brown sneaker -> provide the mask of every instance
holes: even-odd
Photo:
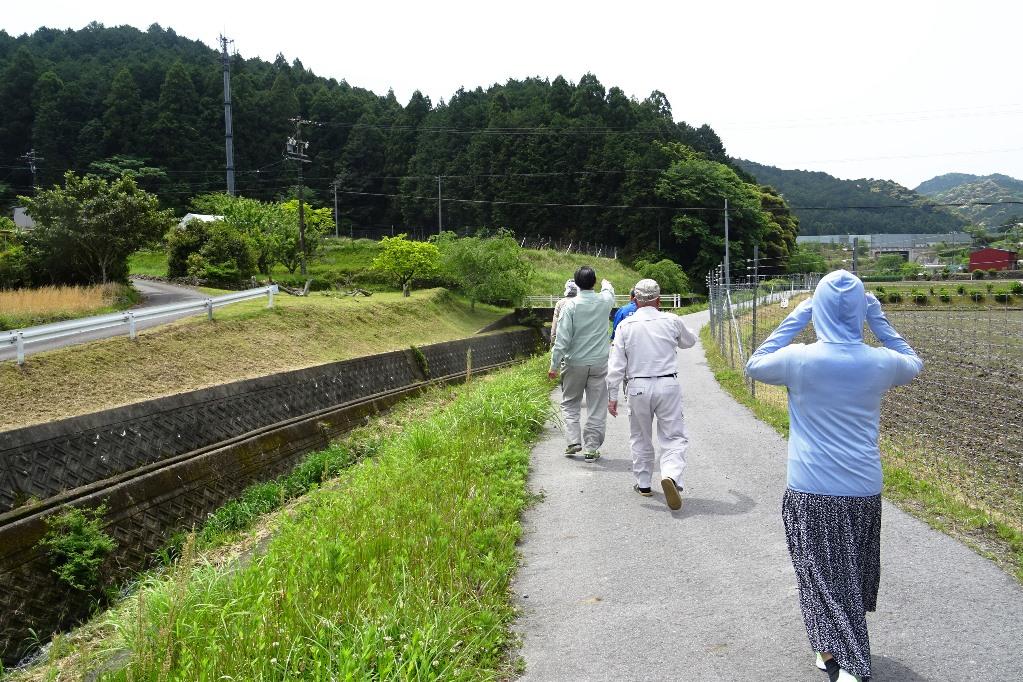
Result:
[[[674,480],[669,477],[664,477],[661,482],[667,505],[672,511],[681,509],[682,505],[682,501],[679,490]]]

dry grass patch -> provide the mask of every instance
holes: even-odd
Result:
[[[0,289],[0,330],[27,327],[117,310],[136,303],[139,297],[132,288],[123,284],[109,283],[104,285],[84,286],[52,286],[7,290]]]
[[[7,406],[0,417],[0,430],[39,423],[224,383],[366,355],[470,336],[508,311],[478,304],[473,312],[465,301],[443,290],[427,290],[402,300],[400,294],[378,294],[367,300],[319,294],[304,298],[276,296],[274,309],[267,309],[264,301],[246,302],[218,310],[213,323],[200,316],[142,332],[135,343],[122,336],[31,356],[23,369],[10,362],[0,364],[0,389]]]

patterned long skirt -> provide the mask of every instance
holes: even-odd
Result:
[[[831,653],[843,670],[865,678],[871,677],[871,662],[866,613],[875,610],[880,578],[880,544],[881,496],[845,497],[805,493],[787,489],[783,497],[782,510],[789,551],[798,583],[801,608],[810,643],[814,651]]]

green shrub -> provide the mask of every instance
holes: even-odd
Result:
[[[984,293],[978,290],[979,291],[972,291],[970,294],[970,299],[975,302],[983,302],[985,298]]]
[[[1012,294],[1008,290],[1000,289],[994,293],[994,298],[996,302],[1003,303],[1008,303],[1012,301]]]
[[[988,268],[987,273],[988,277],[992,279],[996,279],[998,275],[998,271],[997,270],[993,268]]]
[[[172,229],[167,237],[169,251],[168,260],[168,272],[171,277],[187,276],[216,282],[233,283],[247,279],[256,273],[256,254],[248,238],[239,230],[223,221],[204,222],[192,219],[185,227]]]
[[[116,547],[116,542],[104,532],[102,521],[107,508],[104,504],[92,510],[70,508],[47,519],[47,532],[39,542],[48,557],[53,571],[62,582],[79,591],[92,592],[101,586],[100,566],[106,558]]]
[[[985,288],[986,288],[987,293],[991,294],[994,288],[994,284],[992,283],[988,283]]]
[[[896,291],[893,291],[887,294],[887,299],[889,303],[902,303],[902,296],[900,292]]]
[[[957,286],[956,290],[958,295],[965,295],[966,291],[966,287],[961,284]]]
[[[885,294],[886,289],[882,286],[878,286],[875,291],[880,299],[881,295]]]
[[[0,289],[12,289],[24,287],[31,285],[29,259],[23,246],[18,243],[10,243],[6,248],[0,247]]]
[[[1017,281],[1012,284],[1011,288],[1011,292],[1015,295],[1019,296],[1023,296],[1023,281]]]
[[[941,288],[939,294],[939,298],[941,302],[946,303],[951,302],[951,296],[946,288]]]
[[[974,278],[979,280],[984,279],[985,275],[985,271],[980,269],[977,269],[972,272]]]
[[[913,289],[910,294],[912,301],[918,305],[922,305],[927,303],[929,299],[927,294],[917,289]]]

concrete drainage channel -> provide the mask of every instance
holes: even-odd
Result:
[[[88,614],[93,601],[59,582],[36,544],[46,532],[48,517],[69,507],[91,508],[106,504],[105,529],[118,543],[103,570],[121,582],[147,567],[173,533],[200,525],[207,515],[254,483],[284,474],[305,454],[325,447],[332,439],[436,383],[463,382],[468,372],[483,373],[511,364],[537,350],[540,337],[536,330],[517,330],[378,355],[175,396],[171,408],[160,400],[0,435],[0,499],[8,510],[0,515],[0,648],[4,665],[15,665],[38,640],[32,633],[49,633],[68,627]],[[216,405],[218,410],[259,411],[253,405],[270,401],[271,409],[262,411],[264,422],[285,415],[292,415],[177,453],[167,445],[190,439],[151,435],[160,423],[177,418],[179,429],[190,426],[182,415],[201,420],[204,406]],[[158,451],[139,458],[123,457],[124,439],[135,433],[137,443],[160,443]],[[76,487],[55,490],[49,467],[78,468]],[[46,469],[26,470],[23,464],[43,453],[63,455],[64,462],[50,460]],[[41,502],[11,508],[10,500],[25,496],[26,491],[49,491]],[[329,404],[296,414],[293,406],[271,405],[285,394],[306,405]],[[129,470],[93,466],[97,460],[135,463]],[[253,426],[240,418],[235,428]],[[304,401],[296,398],[296,391],[309,395]],[[107,437],[111,433],[122,435],[121,441]],[[95,453],[80,444],[93,444]],[[32,434],[46,438],[32,441]]]

